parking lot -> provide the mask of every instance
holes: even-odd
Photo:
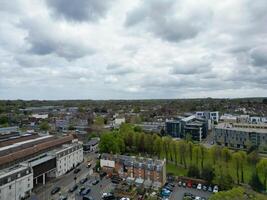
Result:
[[[176,186],[173,191],[170,197],[170,200],[183,200],[184,194],[185,193],[190,193],[194,195],[195,196],[203,197],[207,199],[213,194],[211,193],[206,191],[194,189],[195,188],[188,188],[180,187]]]

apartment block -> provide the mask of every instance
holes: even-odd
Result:
[[[0,171],[0,200],[20,200],[30,196],[31,192],[33,188],[33,173],[31,167],[30,167],[26,165],[16,165],[9,168]]]
[[[101,169],[109,173],[115,172],[118,173],[120,177],[126,179],[128,178],[137,180],[142,183],[146,181],[150,181],[153,185],[162,186],[166,181],[166,161],[164,160],[155,160],[147,158],[130,156],[121,155],[103,154],[101,157],[100,163]]]
[[[240,149],[246,149],[252,146],[259,147],[260,152],[261,151],[267,151],[267,125],[263,124],[244,124],[236,123],[232,124],[226,123],[221,123],[214,128],[214,138],[216,143],[220,145],[226,146],[231,148]]]

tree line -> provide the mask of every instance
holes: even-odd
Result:
[[[189,140],[175,140],[169,136],[162,137],[156,134],[144,133],[140,127],[136,127],[130,124],[123,124],[120,129],[102,133],[99,147],[101,152],[134,155],[139,155],[161,159],[166,158],[168,164],[176,165],[177,170],[182,169],[186,169],[186,176],[204,179],[211,183],[219,185],[221,189],[231,189],[234,184],[249,183],[254,189],[259,191],[266,190],[267,174],[267,159],[261,159],[256,150],[249,153],[242,151],[233,151],[225,147],[215,146],[207,148],[201,144],[196,144]]]

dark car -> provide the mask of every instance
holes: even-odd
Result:
[[[86,195],[90,193],[91,189],[89,188],[86,189],[81,192],[81,195]]]
[[[205,185],[203,185],[202,188],[203,191],[207,191],[208,189],[209,188]]]
[[[51,190],[51,194],[53,195],[60,191],[61,188],[57,186],[55,187]]]
[[[101,179],[107,175],[107,173],[105,172],[100,172],[100,174],[99,174]]]
[[[103,196],[103,200],[115,200],[116,199],[114,195],[112,194],[110,194],[108,195],[104,197]]]
[[[88,178],[84,178],[80,180],[80,184],[85,184],[83,183],[87,182]]]
[[[94,185],[97,185],[99,182],[99,180],[95,180],[91,183]]]
[[[197,184],[193,183],[192,186],[192,188],[196,189],[197,188]]]
[[[61,196],[60,195],[59,200],[67,200],[68,199],[67,196]]]
[[[82,200],[95,200],[90,196],[86,196],[88,195],[84,196],[83,196]]]
[[[81,194],[85,189],[85,187],[81,187],[79,190],[79,194]]]
[[[173,188],[169,186],[168,186],[163,187],[167,190],[171,191],[172,192],[173,192]]]
[[[79,168],[77,168],[74,170],[74,174],[76,174],[80,172],[82,170]]]
[[[70,188],[69,191],[71,193],[73,193],[76,189],[77,191],[78,186],[76,183],[75,185]]]

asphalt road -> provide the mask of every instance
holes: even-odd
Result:
[[[72,194],[68,193],[69,188],[71,188],[75,183],[74,177],[76,176],[77,178],[76,182],[78,183],[81,179],[86,177],[90,175],[90,171],[95,165],[97,154],[92,153],[90,154],[85,154],[84,157],[84,162],[82,163],[77,167],[81,169],[81,171],[77,174],[73,174],[73,170],[67,174],[64,175],[52,181],[47,183],[43,186],[36,188],[32,194],[30,199],[39,200],[58,200],[60,195],[67,195],[69,200],[71,199],[75,199],[75,193]],[[61,188],[60,192],[54,195],[51,195],[51,190],[56,186],[62,187]],[[92,165],[91,168],[87,168],[87,162],[89,160],[93,160],[91,161]]]

